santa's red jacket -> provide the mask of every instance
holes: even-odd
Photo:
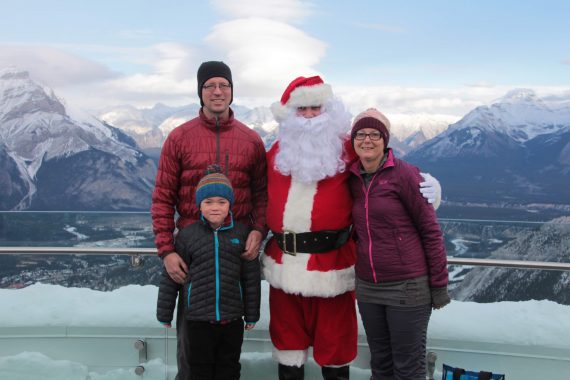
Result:
[[[278,142],[273,145],[267,154],[268,180],[268,205],[266,215],[268,228],[275,233],[282,233],[286,230],[297,233],[331,230],[342,230],[351,226],[352,201],[348,184],[348,163],[354,159],[354,153],[349,141],[345,146],[347,169],[343,172],[320,181],[307,184],[294,181],[291,177],[282,174],[275,168],[275,157],[278,151]],[[356,259],[355,243],[350,239],[339,248],[323,253],[299,253],[295,256],[283,253],[273,237],[267,244],[263,261],[263,271],[265,278],[272,287],[281,289],[287,293],[311,297],[333,297],[354,290],[354,267]]]

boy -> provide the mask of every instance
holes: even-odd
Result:
[[[170,328],[177,294],[185,300],[185,320],[187,333],[183,338],[187,344],[179,345],[179,349],[187,347],[189,351],[182,356],[188,358],[190,367],[190,379],[240,379],[240,367],[239,361],[243,339],[244,319],[245,315],[245,330],[251,330],[259,319],[260,301],[260,268],[258,258],[248,262],[241,258],[250,228],[240,223],[234,223],[230,209],[234,200],[234,193],[229,179],[221,173],[218,167],[213,166],[208,168],[207,174],[200,180],[196,189],[196,203],[200,210],[201,220],[185,227],[179,233],[176,239],[176,252],[182,255],[189,269],[185,285],[179,285],[164,271],[159,289],[157,308],[157,319]]]

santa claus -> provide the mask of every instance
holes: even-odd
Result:
[[[348,133],[351,125],[351,117],[340,100],[334,97],[331,87],[318,76],[297,78],[290,83],[279,102],[272,105],[272,111],[279,124],[278,138],[267,154],[268,172],[268,194],[267,223],[274,236],[267,243],[262,261],[264,277],[270,283],[270,335],[274,346],[273,355],[279,364],[279,379],[303,379],[308,350],[312,345],[314,359],[322,368],[323,379],[349,379],[349,364],[355,359],[357,352],[357,323],[354,288],[355,245],[350,235],[352,202],[347,182],[349,174],[346,168],[355,157]]]

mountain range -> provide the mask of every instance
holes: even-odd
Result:
[[[197,116],[201,105],[194,104],[178,107],[170,107],[162,104],[158,104],[151,108],[139,108],[129,105],[125,105],[106,108],[96,113],[99,119],[122,130],[134,139],[139,147],[145,149],[160,148],[168,135],[174,128]],[[252,109],[237,105],[231,104],[236,118],[258,132],[266,142],[267,146],[274,140],[270,137],[275,134],[275,130],[277,126],[268,107],[257,107]]]
[[[14,69],[0,70],[0,168],[4,169],[0,175],[0,210],[148,210],[156,169],[155,163],[138,148],[134,140],[119,129],[115,128],[65,104],[49,89],[43,87],[31,79],[27,72]]]
[[[408,153],[404,158],[438,178],[444,187],[444,199],[455,203],[492,205],[534,204],[545,207],[554,204],[570,205],[570,109],[568,105],[556,107],[547,104],[531,90],[519,89],[510,92],[489,106],[477,107],[456,123],[450,125],[447,130]]]
[[[570,305],[570,273],[562,271],[515,269],[492,267],[477,267],[470,270],[456,288],[452,288],[453,299],[465,301],[485,302],[538,300],[547,299],[566,305]],[[524,260],[551,262],[567,262],[570,252],[570,240],[569,229],[570,217],[562,217],[545,224],[535,231],[522,231],[516,234],[511,241],[493,252],[488,258],[500,260]]]
[[[180,107],[170,107],[162,104],[158,104],[151,108],[136,108],[130,105],[111,107],[96,112],[97,117],[107,123],[121,129],[135,139],[138,145],[145,150],[160,148],[166,137],[173,128],[197,116],[200,108],[199,104],[191,104]],[[457,121],[456,117],[446,115],[410,114],[397,114],[392,116],[391,144],[393,148],[399,155],[403,155],[424,142],[434,137],[446,129],[453,122]],[[267,148],[269,148],[277,136],[277,123],[274,119],[269,107],[261,106],[252,109],[238,105],[231,104],[236,118],[260,134]]]
[[[14,69],[0,70],[0,210],[148,210],[156,168],[156,160],[161,144],[172,128],[198,115],[199,105],[171,107],[161,104],[145,110],[126,106],[108,108],[95,117],[75,109],[56,96],[53,91],[34,82],[27,72]],[[475,108],[461,119],[446,126],[447,117],[435,117],[427,115],[397,115],[393,117],[391,145],[399,156],[437,177],[443,186],[444,205],[474,205],[506,207],[514,205],[538,205],[542,207],[570,207],[570,194],[567,190],[570,179],[570,106],[568,102],[552,103],[540,98],[531,90],[516,89],[489,105]],[[268,148],[277,136],[277,125],[268,107],[249,108],[232,104],[236,117],[258,132]]]

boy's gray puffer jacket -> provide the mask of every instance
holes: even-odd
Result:
[[[260,316],[260,266],[258,258],[248,262],[241,257],[250,228],[242,224],[231,222],[215,231],[205,221],[198,221],[182,229],[176,237],[176,251],[185,259],[189,269],[187,280],[183,287],[172,280],[164,269],[159,289],[157,308],[157,319],[163,323],[171,323],[177,295],[184,298],[186,320],[205,321],[219,321],[236,319],[245,316],[245,322],[256,323]]]

